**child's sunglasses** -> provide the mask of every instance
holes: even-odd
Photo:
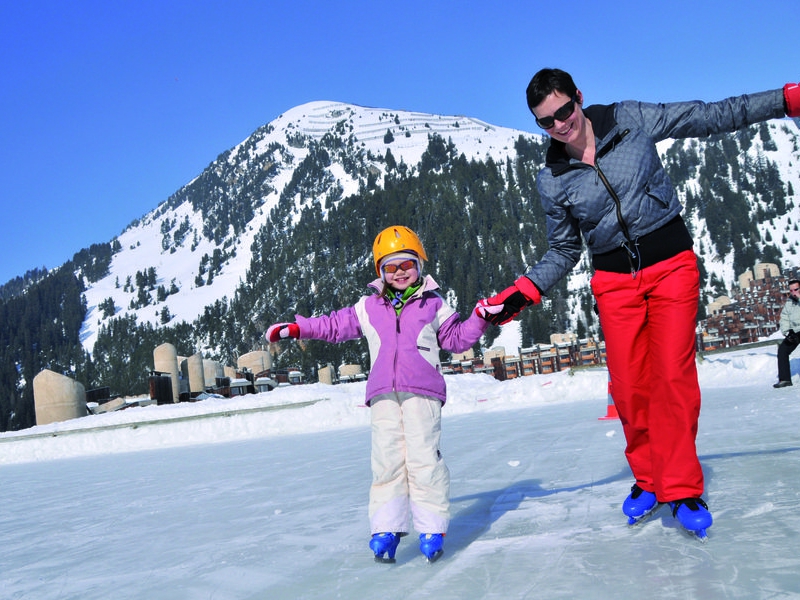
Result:
[[[418,264],[416,260],[412,259],[408,259],[400,263],[383,265],[382,268],[383,272],[386,273],[392,274],[398,271],[398,270],[407,271],[418,268]]]

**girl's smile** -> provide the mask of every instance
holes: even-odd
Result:
[[[406,259],[404,260],[388,261],[382,266],[385,282],[395,290],[402,291],[406,289],[417,281],[419,277],[418,265],[417,261]]]

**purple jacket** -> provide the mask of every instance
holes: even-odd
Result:
[[[393,392],[405,392],[437,398],[444,404],[446,397],[446,385],[442,375],[439,354],[440,348],[455,353],[466,351],[477,341],[488,327],[488,322],[471,312],[469,318],[462,322],[457,314],[445,301],[438,291],[439,287],[432,277],[426,275],[422,286],[408,299],[399,316],[386,298],[377,294],[363,297],[353,306],[334,311],[328,315],[308,318],[296,314],[301,339],[318,339],[334,343],[365,337],[368,341],[371,363],[366,392],[367,405],[377,396]],[[382,281],[376,280],[369,285],[379,291]]]

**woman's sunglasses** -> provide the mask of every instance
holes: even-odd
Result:
[[[554,127],[556,120],[563,122],[573,114],[575,109],[575,105],[578,100],[577,95],[573,95],[571,99],[561,107],[555,111],[553,115],[539,118],[540,117],[535,118],[537,125],[546,130]]]

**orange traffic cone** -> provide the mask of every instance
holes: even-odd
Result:
[[[609,374],[607,389],[608,402],[606,415],[598,418],[598,420],[606,420],[619,419],[618,412],[613,402],[612,391],[612,386],[611,379]]]

